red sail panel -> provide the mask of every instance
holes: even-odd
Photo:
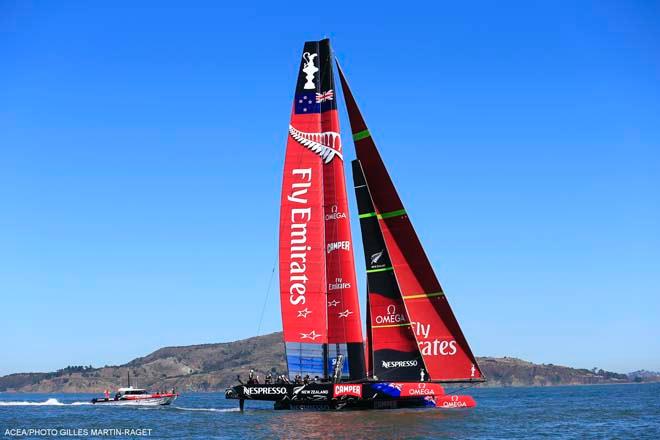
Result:
[[[337,158],[325,166],[324,173],[325,223],[326,265],[328,301],[328,319],[329,343],[362,343],[363,339],[362,331],[352,242],[343,162]],[[332,116],[336,117],[336,110]]]
[[[375,210],[370,214],[377,218],[392,265],[389,269],[394,272],[418,345],[431,380],[461,381],[482,380],[483,376],[438,281],[389,175],[342,72],[340,67],[339,72],[358,158],[361,164]]]
[[[395,217],[385,218],[378,218],[397,279],[419,348],[432,380],[481,379],[481,373],[438,281],[432,269],[406,213]]]
[[[330,162],[324,165],[325,235],[328,308],[328,343],[362,342],[363,338],[362,333],[354,259],[349,217],[344,168],[342,159],[337,157]],[[337,110],[328,113],[328,126],[323,126],[324,130],[339,132],[337,114]]]
[[[279,261],[280,296],[283,328],[290,375],[300,374],[323,375],[326,370],[324,345],[328,340],[326,291],[323,182],[324,159],[309,133],[322,133],[320,105],[316,104],[316,93],[319,81],[318,55],[319,49],[317,42],[307,42],[304,47],[289,128],[284,169],[280,218]],[[334,152],[326,151],[326,158]]]
[[[325,268],[323,217],[322,168],[315,153],[301,149],[299,144],[289,138],[287,148],[281,205],[280,228],[280,287],[283,325],[285,341],[310,342],[322,343],[327,342],[326,319]],[[299,126],[308,125],[297,121],[292,120],[292,125]]]
[[[408,318],[403,300],[369,291],[369,304],[372,322],[372,345],[374,356],[374,373],[379,379],[388,380],[395,378],[402,380],[413,380],[420,377],[420,368],[423,367],[414,335],[411,331],[411,323]]]

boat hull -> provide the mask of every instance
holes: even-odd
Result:
[[[129,399],[107,399],[101,398],[92,400],[91,404],[106,406],[161,406],[170,405],[177,397],[177,395],[163,395],[155,397],[145,397]]]
[[[472,397],[458,395],[446,394],[441,384],[424,382],[371,382],[352,383],[268,384],[239,385],[226,390],[226,398],[244,401],[249,400],[274,401],[274,409],[300,409],[323,410],[356,409],[389,409],[423,407],[453,409],[475,407],[476,403]]]

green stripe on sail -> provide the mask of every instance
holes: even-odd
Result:
[[[436,292],[434,293],[427,293],[417,294],[407,295],[403,295],[401,296],[405,299],[410,299],[427,298],[431,298],[441,296],[445,295],[444,294],[443,292]]]
[[[380,272],[389,271],[393,270],[393,267],[389,266],[391,267],[387,267],[375,269],[371,269],[366,271],[368,273],[373,273]]]
[[[398,216],[405,215],[406,213],[405,209],[401,209],[395,211],[387,212],[380,214],[377,215],[378,219],[384,219]]]
[[[359,214],[359,218],[367,218],[376,216],[376,214],[375,212],[371,212],[369,213]]]
[[[371,136],[368,130],[364,130],[353,134],[353,137],[354,141],[357,141]]]
[[[371,328],[383,328],[400,327],[411,326],[411,323],[403,323],[401,324],[397,324],[379,325],[372,325]]]

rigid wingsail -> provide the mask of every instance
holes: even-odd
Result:
[[[343,357],[342,378],[359,379],[364,377],[364,349],[349,218],[342,149],[333,72],[333,63],[329,40],[305,43],[291,114],[286,151],[280,213],[280,246],[279,253],[280,295],[287,363],[290,376],[328,377],[339,354]]]
[[[344,162],[345,157],[340,130],[334,74],[334,60],[329,40],[306,42],[301,57],[288,131],[281,200],[279,250],[280,299],[288,373],[272,383],[248,383],[227,389],[226,397],[239,399],[242,407],[245,400],[274,400],[276,408],[390,408],[423,406],[450,408],[475,406],[472,397],[446,394],[442,383],[483,382],[484,378],[440,285],[383,162],[342,71],[338,69],[357,156],[352,168],[367,275],[366,336],[362,331],[347,196]]]

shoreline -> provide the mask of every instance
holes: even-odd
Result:
[[[526,388],[535,389],[543,388],[544,389],[568,387],[581,387],[604,386],[629,385],[647,385],[660,384],[660,381],[634,382],[629,382],[596,383],[592,384],[569,384],[547,385],[525,385],[503,386],[499,385],[491,386],[482,386],[478,385],[473,387],[465,388],[466,389],[522,389]],[[0,396],[5,395],[80,395],[88,395],[93,396],[101,393],[63,391],[59,392],[16,391],[0,391]],[[224,390],[204,391],[185,391],[181,390],[179,394],[207,394],[224,393]]]

